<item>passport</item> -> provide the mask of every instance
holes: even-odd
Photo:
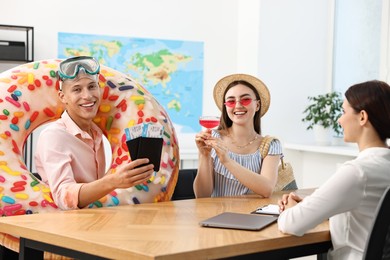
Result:
[[[141,136],[127,141],[126,142],[129,152],[132,161],[133,160],[144,158],[148,158],[150,163],[154,165],[154,171],[158,172],[160,168],[162,149],[163,142],[163,138],[145,137]],[[139,167],[143,165],[137,166]]]

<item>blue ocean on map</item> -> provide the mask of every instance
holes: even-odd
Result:
[[[175,125],[177,133],[193,133],[201,130],[198,119],[202,112],[203,78],[203,58],[204,49],[203,42],[171,40],[137,38],[116,36],[65,33],[59,32],[58,37],[58,58],[65,58],[84,55],[92,56],[98,59],[100,63],[129,75],[145,87],[157,100],[164,108]],[[152,75],[159,75],[158,77]]]

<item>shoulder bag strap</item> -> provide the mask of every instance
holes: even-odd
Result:
[[[259,147],[262,158],[265,158],[267,156],[269,149],[271,141],[275,138],[274,137],[267,135],[268,136],[264,136],[262,142],[261,142]]]
[[[263,139],[260,145],[259,149],[263,159],[267,156],[269,150],[270,144],[272,141],[272,140],[276,139],[275,137],[267,135],[268,136],[263,137]],[[284,156],[282,155],[280,159],[281,161],[281,166],[284,171],[285,167],[285,166],[283,158]]]

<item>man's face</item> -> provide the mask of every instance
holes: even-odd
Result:
[[[80,73],[75,79],[69,80],[65,80],[62,84],[62,91],[59,92],[59,96],[60,100],[64,103],[67,111],[71,118],[80,126],[93,119],[97,114],[101,99],[100,88],[97,80],[97,76],[92,76],[84,73]]]

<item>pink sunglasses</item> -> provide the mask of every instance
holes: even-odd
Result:
[[[247,98],[243,98],[239,100],[233,100],[235,99],[225,101],[224,105],[225,104],[228,107],[235,107],[237,103],[239,103],[243,106],[248,106],[253,101],[257,101],[257,99],[253,100],[252,98],[246,97]]]

